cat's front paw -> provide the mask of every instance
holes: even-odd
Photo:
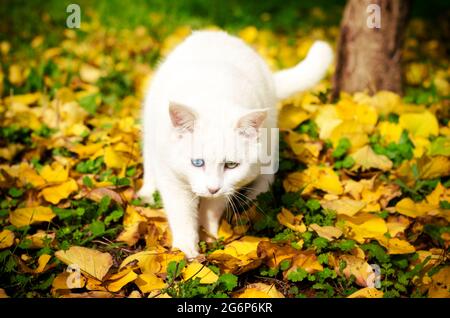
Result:
[[[183,252],[188,260],[190,260],[194,259],[200,255],[197,244],[193,244],[185,241],[183,242],[175,242],[172,244],[172,248],[177,248]]]

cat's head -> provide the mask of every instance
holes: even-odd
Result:
[[[267,116],[267,110],[262,109],[254,110],[240,110],[236,108],[224,114],[199,114],[191,108],[171,101],[169,108],[169,114],[173,129],[174,143],[169,147],[172,154],[170,161],[175,173],[185,179],[192,192],[201,197],[214,197],[234,194],[236,190],[252,182],[260,173],[260,167],[258,161],[258,142],[260,129]]]

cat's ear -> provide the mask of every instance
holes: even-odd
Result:
[[[236,127],[240,134],[249,137],[253,137],[257,135],[257,131],[262,125],[267,116],[267,109],[258,109],[247,113],[238,119],[237,127]]]
[[[169,102],[169,113],[170,117],[173,127],[182,132],[193,132],[194,128],[195,121],[197,117],[194,111],[187,107],[178,103],[174,102]]]

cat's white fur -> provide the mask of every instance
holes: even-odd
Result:
[[[189,259],[198,256],[199,226],[203,227],[211,236],[216,237],[220,220],[230,197],[236,190],[251,183],[250,198],[255,198],[259,193],[267,191],[274,175],[261,175],[259,164],[245,162],[237,149],[257,140],[258,135],[239,133],[237,138],[231,133],[245,129],[275,128],[277,124],[276,101],[313,86],[324,76],[333,56],[331,48],[325,42],[317,41],[310,50],[307,57],[295,67],[273,74],[260,56],[241,40],[224,32],[212,31],[199,31],[193,33],[171,52],[155,73],[145,101],[142,124],[144,135],[143,143],[144,171],[143,185],[138,194],[146,201],[152,202],[155,189],[160,192],[168,219],[173,238],[173,246],[182,250]],[[224,168],[224,161],[241,162],[234,170]],[[203,159],[206,164],[202,167],[192,166],[191,159]],[[220,141],[231,139],[235,141],[225,146]],[[220,190],[212,195],[209,189]]]

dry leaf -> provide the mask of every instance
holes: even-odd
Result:
[[[190,279],[200,278],[200,283],[203,284],[211,284],[215,283],[218,279],[219,278],[214,272],[204,265],[200,263],[196,262],[192,262],[185,268],[184,269],[182,273],[184,281],[185,280],[186,281]]]
[[[51,208],[47,207],[39,206],[40,207],[20,208],[10,213],[9,219],[10,223],[17,227],[21,227],[34,224],[42,222],[49,222],[56,216],[53,212]]]
[[[277,290],[275,286],[276,285],[270,285],[262,283],[256,283],[246,286],[246,287],[243,292],[237,294],[236,298],[284,298],[284,295]]]
[[[111,255],[108,253],[103,253],[96,250],[78,246],[71,246],[67,251],[60,250],[55,252],[55,256],[60,260],[67,265],[72,266],[77,266],[82,272],[87,274],[101,281],[107,273],[109,269],[113,263]]]

